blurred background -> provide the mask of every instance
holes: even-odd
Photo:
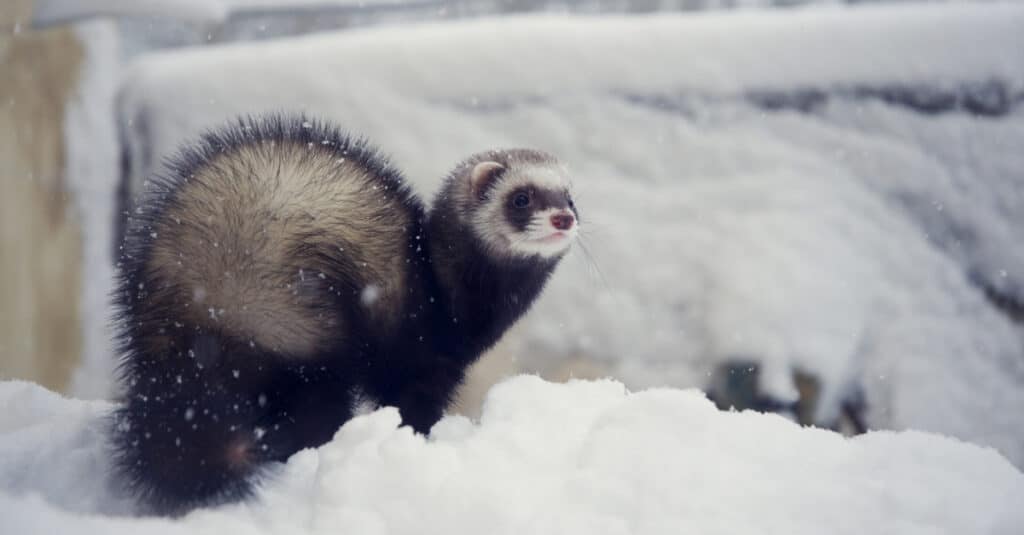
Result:
[[[122,230],[138,194],[178,145],[236,115],[291,110],[329,119],[381,146],[428,200],[446,171],[467,154],[499,146],[532,146],[556,153],[572,167],[584,235],[534,309],[473,370],[457,410],[475,416],[490,384],[521,371],[555,379],[614,377],[633,389],[663,386],[701,388],[723,408],[772,410],[796,421],[852,434],[871,429],[923,429],[995,447],[1019,467],[1024,466],[1024,2],[808,2],[788,0],[332,0],[3,0],[0,23],[0,378],[32,380],[70,397],[110,398],[117,357],[112,347],[109,300]]]

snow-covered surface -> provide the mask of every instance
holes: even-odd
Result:
[[[99,17],[140,15],[172,17],[199,22],[224,20],[228,12],[225,6],[217,0],[39,0],[35,0],[32,23],[35,27],[40,27],[71,22],[81,19]]]
[[[936,435],[917,432],[874,432],[851,440],[827,431],[800,427],[776,415],[720,412],[698,392],[662,389],[631,393],[614,381],[554,384],[524,375],[494,387],[478,424],[454,415],[439,422],[427,439],[400,427],[397,411],[388,408],[352,420],[323,448],[300,452],[269,480],[255,502],[196,512],[178,521],[127,517],[131,505],[109,491],[100,430],[105,403],[67,400],[27,383],[0,383],[0,495],[0,517],[9,533],[181,533],[198,534],[301,533],[418,534],[422,533],[641,534],[650,533],[765,534],[867,533],[1013,535],[1024,522],[1024,476],[994,451]]]
[[[783,88],[880,82],[927,82],[942,83],[999,78],[1024,86],[1024,67],[1018,59],[1024,38],[1019,31],[1024,10],[1020,4],[988,3],[840,7],[769,11],[746,11],[638,16],[523,16],[434,24],[395,26],[312,36],[277,42],[232,45],[153,55],[138,64],[137,88],[156,90],[153,100],[183,87],[194,87],[185,97],[208,92],[221,117],[247,105],[269,103],[268,94],[276,94],[283,105],[327,105],[329,90],[337,91],[335,99],[364,99],[370,85],[389,90],[384,95],[425,101],[477,97],[484,105],[497,98],[542,97],[578,92],[699,90],[724,93],[751,88]],[[244,81],[264,80],[263,87],[237,93]],[[217,117],[196,117],[187,122],[212,123]],[[216,99],[229,94],[242,100],[237,103]],[[327,111],[344,111],[343,103],[337,102]],[[232,69],[218,76],[218,64]]]
[[[114,350],[111,341],[109,302],[113,290],[114,272],[112,254],[114,239],[115,205],[119,183],[119,158],[115,103],[121,72],[117,30],[113,22],[97,20],[80,23],[74,28],[85,49],[85,57],[75,92],[69,100],[65,116],[65,165],[77,217],[80,222],[83,243],[82,276],[84,281],[80,309],[82,321],[82,354],[69,391],[74,395],[85,398],[102,398],[110,395],[109,382],[114,370]]]
[[[561,266],[543,299],[513,332],[507,345],[523,370],[546,371],[569,358],[586,358],[631,387],[704,385],[716,364],[734,360],[760,361],[762,390],[783,402],[797,395],[790,375],[795,368],[820,376],[825,388],[816,421],[830,422],[843,398],[857,388],[866,394],[868,423],[875,428],[931,430],[996,447],[1019,466],[1024,464],[1024,342],[1021,329],[989,302],[977,282],[1024,301],[1024,253],[1018,237],[1024,225],[1024,115],[1019,108],[997,119],[956,113],[929,116],[876,100],[830,98],[815,113],[765,112],[742,97],[751,91],[900,86],[944,89],[995,80],[1012,95],[1024,89],[1024,5],[988,4],[912,5],[632,17],[531,17],[373,29],[264,43],[205,48],[144,57],[131,68],[121,101],[136,185],[183,140],[234,115],[269,110],[299,110],[330,119],[375,141],[392,154],[419,191],[429,197],[444,172],[465,155],[494,146],[527,145],[560,154],[574,170],[585,239],[600,274],[579,250]]]
[[[169,17],[188,21],[212,23],[221,22],[234,11],[245,9],[280,9],[337,6],[360,7],[370,5],[402,5],[404,0],[35,0],[32,25],[41,27],[95,17],[141,16],[160,17]]]

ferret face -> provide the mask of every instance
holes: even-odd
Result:
[[[474,206],[471,225],[479,238],[495,252],[510,256],[554,258],[563,255],[569,248],[579,229],[578,211],[572,198],[566,170],[550,156],[532,151],[510,151],[498,154],[506,157],[476,163],[470,171],[469,182]]]

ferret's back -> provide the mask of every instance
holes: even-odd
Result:
[[[331,296],[347,299],[369,289],[375,298],[369,305],[369,315],[388,322],[390,310],[400,310],[409,226],[423,212],[394,169],[370,147],[339,132],[303,119],[274,116],[258,120],[243,120],[227,129],[210,133],[175,159],[157,186],[162,192],[145,207],[151,211],[147,220],[133,231],[137,246],[135,278],[145,286],[148,309],[158,309],[175,322],[165,328],[212,329],[241,341],[297,357],[316,354],[344,329],[345,321]]]

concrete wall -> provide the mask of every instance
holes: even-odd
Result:
[[[43,31],[30,31],[31,0],[3,0],[4,6],[0,11],[0,378],[19,378],[35,381],[57,391],[65,391],[80,353],[79,301],[81,281],[81,237],[63,177],[63,121],[65,104],[74,89],[83,49],[70,29],[61,28]]]

